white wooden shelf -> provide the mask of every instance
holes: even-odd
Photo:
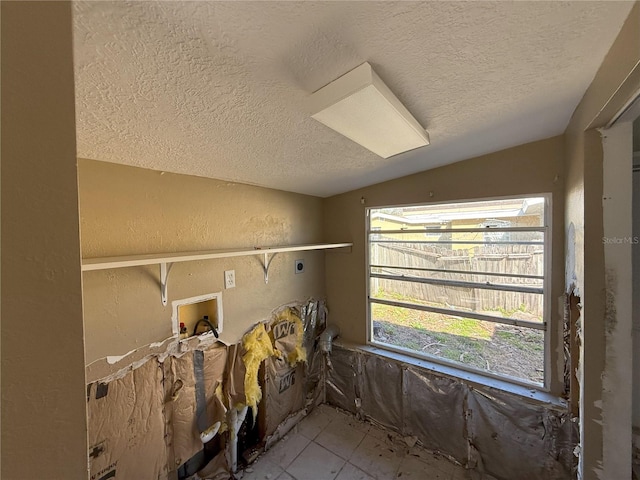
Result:
[[[265,278],[265,283],[268,283],[268,270],[274,255],[280,253],[298,251],[321,250],[345,248],[352,247],[353,243],[322,243],[318,244],[312,244],[270,247],[258,247],[238,249],[227,249],[203,251],[167,253],[106,257],[86,258],[82,260],[82,271],[90,271],[149,265],[160,265],[160,274],[161,294],[163,306],[167,304],[167,279],[172,263],[182,262],[255,255],[264,255],[263,267]]]

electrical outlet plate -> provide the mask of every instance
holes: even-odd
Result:
[[[295,272],[296,274],[300,274],[304,272],[304,260],[300,259],[299,260],[295,260],[294,265]]]
[[[234,288],[236,286],[235,279],[235,270],[229,270],[224,272],[225,286],[226,289]]]

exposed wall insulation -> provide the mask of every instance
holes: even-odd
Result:
[[[242,356],[242,359],[246,369],[244,380],[245,392],[245,405],[249,406],[253,411],[254,418],[257,417],[257,406],[262,398],[262,392],[258,380],[258,371],[263,361],[274,354],[273,345],[266,331],[264,324],[260,323],[253,328],[250,332],[243,337],[242,342],[242,346],[245,351]]]
[[[136,369],[131,371],[121,378],[107,383],[96,382],[87,387],[89,442],[90,480],[98,480],[111,478],[124,479],[146,478],[162,480],[168,478],[168,462],[163,402],[163,373],[157,361],[149,361]]]
[[[216,343],[204,345],[194,341],[185,341],[165,355],[152,355],[104,383],[96,382],[88,387],[92,472],[96,479],[113,471],[117,478],[166,478],[168,474],[184,478],[199,471],[199,477],[209,479],[227,478],[241,464],[275,443],[316,405],[325,401],[410,437],[416,437],[426,448],[438,451],[486,478],[530,480],[568,480],[575,465],[573,450],[578,427],[565,409],[479,385],[475,385],[353,348],[336,345],[329,356],[317,349],[317,340],[326,325],[326,310],[322,302],[311,302],[299,308],[283,309],[274,315],[272,322],[258,324],[249,331],[242,344],[226,346]],[[250,401],[245,390],[249,376],[255,382],[254,401],[261,395],[260,417],[245,416]],[[239,442],[238,435],[256,428],[260,436],[255,446]],[[291,353],[308,352],[307,361],[290,364]],[[215,424],[218,434],[204,442],[200,436]]]
[[[247,406],[256,407],[260,404],[261,417],[253,416],[248,429],[256,428],[255,420],[260,421],[258,451],[270,446],[302,418],[320,401],[324,382],[322,372],[323,358],[315,349],[316,338],[326,323],[324,302],[311,301],[303,306],[281,308],[270,323],[257,323],[245,336],[242,343],[229,346],[212,342],[199,342],[197,338],[167,344],[164,353],[146,355],[123,370],[90,384],[87,389],[91,447],[90,451],[92,479],[113,478],[185,478],[197,473],[205,479],[229,478],[230,472],[235,471],[239,456],[238,432],[245,421]]]
[[[272,435],[280,424],[291,414],[300,410],[305,406],[304,366],[302,364],[292,367],[284,360],[276,358],[269,358],[265,364],[264,384],[265,406],[262,410],[263,426],[262,433],[264,437]]]
[[[406,436],[416,436],[426,448],[439,451],[467,467],[502,480],[557,480],[570,478],[574,462],[572,438],[576,438],[577,425],[570,420],[567,410],[532,402],[528,399],[487,387],[469,385],[460,381],[362,351],[336,345],[333,350],[326,380],[328,402],[397,431]]]
[[[262,417],[262,437],[268,437],[274,434],[278,428],[286,419],[290,415],[313,403],[315,399],[306,397],[318,387],[318,382],[307,381],[313,368],[317,371],[321,366],[321,362],[314,362],[314,340],[319,332],[316,328],[317,324],[317,309],[318,303],[310,302],[300,310],[287,307],[277,314],[275,319],[270,326],[270,335],[277,355],[268,359],[265,363],[263,382],[265,386],[265,406]],[[311,352],[311,363],[307,357],[307,352]]]
[[[297,313],[288,306],[282,312],[277,315],[276,319],[271,325],[270,337],[277,352],[277,357],[283,354],[286,361],[292,366],[296,365],[299,361],[306,361],[307,354],[303,345],[304,334],[302,321]]]

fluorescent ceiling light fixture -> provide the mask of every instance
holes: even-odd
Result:
[[[370,64],[365,62],[312,94],[310,102],[313,118],[381,157],[386,158],[430,144],[428,134],[373,70]]]

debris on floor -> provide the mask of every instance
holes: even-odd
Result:
[[[245,480],[375,480],[411,479],[422,480],[456,480],[471,479],[470,472],[444,456],[425,449],[416,442],[410,447],[407,443],[407,438],[372,423],[359,421],[351,414],[326,404],[317,407],[277,444],[256,460],[253,464],[237,476]]]

